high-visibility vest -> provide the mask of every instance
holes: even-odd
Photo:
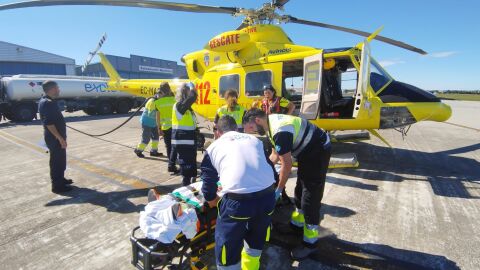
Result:
[[[155,103],[157,109],[160,113],[161,129],[163,130],[167,130],[171,128],[172,128],[172,108],[175,103],[175,98],[172,96],[166,96],[168,97],[163,97],[156,100]]]
[[[309,125],[308,121],[302,118],[294,116],[281,114],[272,114],[268,116],[269,128],[269,132],[268,136],[273,145],[275,145],[273,138],[277,133],[282,132],[287,132],[292,133],[293,137],[292,155],[297,156],[305,147],[309,143],[312,138],[314,131],[315,127],[312,125],[308,130],[308,132],[305,136],[305,131],[307,130],[307,126]]]
[[[237,128],[241,129],[243,127],[242,124],[242,120],[243,116],[245,113],[245,108],[239,105],[236,106],[233,112],[228,110],[228,105],[224,105],[217,110],[217,114],[219,118],[220,118],[225,115],[228,115],[233,117],[234,118],[237,125]]]
[[[196,119],[195,115],[192,110],[188,110],[182,115],[177,109],[177,103],[174,103],[172,110],[172,144],[179,145],[195,145],[195,141]]]

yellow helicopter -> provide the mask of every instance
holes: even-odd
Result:
[[[248,108],[263,98],[263,86],[273,84],[278,96],[289,96],[285,81],[295,78],[303,79],[303,87],[299,102],[300,106],[299,114],[325,130],[367,130],[387,143],[375,130],[393,128],[402,129],[420,121],[446,121],[451,115],[451,108],[432,94],[416,87],[394,80],[371,55],[369,43],[374,39],[424,55],[424,51],[408,44],[378,35],[381,29],[371,33],[343,27],[295,18],[289,15],[280,15],[275,11],[282,10],[288,0],[275,0],[257,9],[248,9],[232,7],[220,7],[168,2],[135,0],[84,0],[78,1],[38,0],[0,5],[0,10],[31,7],[62,5],[103,5],[151,8],[200,13],[221,13],[245,17],[243,23],[235,30],[222,33],[209,40],[202,50],[186,54],[180,59],[185,63],[189,80],[194,82],[199,93],[194,109],[198,114],[212,121],[218,108],[226,103],[222,95],[229,89],[236,89],[239,94],[239,104]],[[293,23],[327,28],[363,36],[365,40],[353,47],[330,49],[324,49],[294,44],[284,31],[273,23]],[[161,82],[169,82],[174,89],[186,80],[146,79],[122,79],[102,53],[98,53],[105,68],[110,77],[109,88],[128,92],[137,96],[152,97]]]

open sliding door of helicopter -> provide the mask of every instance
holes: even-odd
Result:
[[[369,83],[370,65],[370,48],[369,44],[367,40],[364,40],[362,47],[362,51],[360,63],[360,68],[358,81],[357,88],[355,95],[354,107],[353,114],[353,118],[357,117],[361,109],[365,104],[367,96],[367,92]]]
[[[300,116],[306,119],[311,120],[316,119],[319,112],[320,104],[321,90],[322,80],[323,58],[323,53],[321,53],[308,57],[304,58],[304,82],[300,112]]]

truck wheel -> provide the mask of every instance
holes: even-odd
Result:
[[[113,112],[113,107],[111,103],[112,102],[106,101],[100,101],[97,106],[97,111],[99,115],[103,115],[112,114]]]
[[[83,109],[83,112],[87,114],[88,115],[92,116],[97,114],[97,113],[96,109],[92,108],[87,108],[89,109]]]
[[[128,113],[131,109],[132,108],[132,104],[129,100],[123,99],[122,99],[118,101],[116,111],[119,114],[124,114]]]
[[[6,119],[11,121],[14,120],[14,116],[12,112],[10,111],[6,111],[8,112],[4,112],[3,114]]]
[[[32,121],[35,115],[35,107],[29,104],[21,104],[17,106],[16,106],[14,110],[14,120],[20,122],[25,122]]]

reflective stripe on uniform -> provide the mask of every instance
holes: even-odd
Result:
[[[319,225],[306,224],[304,227],[304,232],[303,241],[312,244],[316,243],[319,237]]]
[[[291,215],[291,224],[297,227],[301,228],[305,225],[304,224],[305,221],[303,212],[299,209],[298,209],[294,211],[293,211]]]
[[[196,121],[195,114],[191,110],[187,110],[183,115],[177,110],[176,102],[172,109],[172,139],[171,141],[173,145],[195,145],[195,140]]]
[[[194,140],[178,140],[172,139],[171,142],[172,144],[177,145],[183,144],[184,145],[194,145]]]
[[[173,130],[174,129],[181,130],[185,130],[189,131],[194,130],[197,128],[194,126],[186,126],[176,125],[172,125]]]

